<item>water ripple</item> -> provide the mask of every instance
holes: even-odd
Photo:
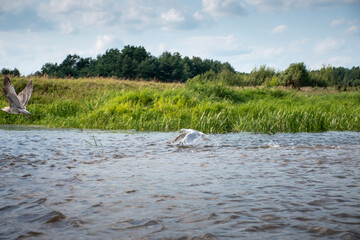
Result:
[[[150,133],[127,131],[65,130],[2,126],[0,132],[0,239],[65,239],[70,236],[74,239],[194,239],[270,239],[359,239],[360,213],[360,163],[358,159],[360,152],[360,134],[352,132],[305,133],[264,135],[247,133],[210,135],[211,140],[184,147],[165,144],[177,133]]]

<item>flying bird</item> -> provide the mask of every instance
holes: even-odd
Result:
[[[15,89],[7,76],[5,76],[3,83],[3,90],[6,97],[8,101],[10,106],[2,108],[3,111],[13,114],[23,114],[28,120],[29,118],[28,114],[33,114],[26,110],[26,106],[31,96],[33,89],[33,87],[32,80],[30,80],[26,87],[17,95]]]
[[[209,140],[204,133],[201,132],[193,129],[181,129],[180,131],[181,133],[176,137],[172,140],[167,143],[174,144],[178,144],[183,146],[186,145],[190,144],[196,141],[200,138],[202,138],[205,140]]]

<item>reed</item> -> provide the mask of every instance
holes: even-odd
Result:
[[[245,88],[232,87],[216,82],[208,82],[190,81],[186,84],[172,83],[164,83],[95,78],[91,79],[57,79],[35,78],[34,83],[34,91],[27,108],[33,114],[28,121],[24,116],[6,114],[3,110],[0,114],[0,124],[14,124],[37,125],[48,127],[91,129],[132,129],[144,131],[173,131],[182,128],[192,128],[208,133],[245,132],[267,133],[286,132],[356,131],[360,131],[360,92],[355,92],[315,91],[299,91],[276,88]],[[29,79],[20,78],[11,80],[18,91],[26,85]],[[8,106],[7,100],[3,96],[0,100],[0,107]]]

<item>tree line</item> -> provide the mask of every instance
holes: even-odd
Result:
[[[327,66],[323,65],[321,69],[317,70],[308,70],[303,62],[290,64],[288,68],[283,71],[276,72],[273,68],[267,67],[265,65],[254,69],[249,75],[248,80],[250,83],[254,83],[271,86],[290,86],[296,88],[307,86],[316,87],[324,87],[337,86],[340,91],[340,87],[345,91],[348,87],[359,86],[360,82],[360,66],[354,67],[350,69],[342,67],[333,67],[329,65]]]
[[[226,70],[216,73],[211,70],[203,74],[194,77],[194,79],[203,82],[219,82],[234,86],[281,86],[297,88],[309,86],[312,87],[336,87],[340,90],[346,90],[350,87],[356,87],[360,86],[360,66],[349,69],[342,67],[322,66],[321,70],[308,70],[303,62],[290,64],[288,68],[283,71],[277,71],[273,68],[263,65],[259,67],[255,67],[250,73],[234,73]]]
[[[296,88],[305,86],[320,87],[337,86],[339,90],[341,89],[345,90],[349,87],[360,85],[360,66],[354,67],[350,69],[342,67],[323,66],[318,70],[308,70],[303,62],[290,64],[288,68],[283,71],[277,71],[273,68],[263,65],[259,67],[254,67],[250,73],[244,73],[236,72],[232,66],[227,62],[223,63],[219,61],[197,57],[182,57],[179,52],[172,53],[165,51],[158,57],[151,55],[144,47],[140,46],[139,47],[127,45],[121,50],[115,48],[109,49],[103,54],[98,55],[96,58],[84,58],[77,55],[69,54],[60,64],[56,63],[47,63],[42,66],[41,70],[35,73],[36,76],[45,76],[57,78],[103,77],[114,77],[128,79],[156,80],[164,82],[184,82],[195,77],[203,80],[220,81],[230,85],[243,86],[290,86]],[[1,71],[2,75],[6,75],[21,76],[18,69],[11,70],[3,68]]]
[[[113,77],[129,79],[146,79],[144,80],[155,79],[165,82],[172,82],[177,81],[184,82],[188,79],[211,70],[217,73],[225,69],[234,73],[234,68],[228,63],[223,63],[208,59],[202,59],[199,57],[182,57],[178,52],[172,53],[167,51],[162,53],[159,57],[152,56],[144,47],[138,47],[127,45],[121,51],[118,49],[109,49],[103,55],[98,55],[96,59],[90,58],[83,58],[75,54],[73,55],[69,54],[60,64],[54,63],[46,63],[35,75],[46,75],[51,77],[64,78],[69,77],[73,78],[86,77]]]
[[[2,68],[1,73],[3,76],[8,75],[19,77],[20,75],[20,71],[16,68],[13,69],[13,70],[5,68]]]

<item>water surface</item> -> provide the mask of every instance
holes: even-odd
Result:
[[[306,133],[265,135],[248,133],[209,135],[210,141],[200,140],[191,146],[184,147],[166,144],[178,133],[163,133],[123,131],[66,130],[1,126],[0,134],[0,239],[228,239],[360,239],[360,134],[353,132]]]

